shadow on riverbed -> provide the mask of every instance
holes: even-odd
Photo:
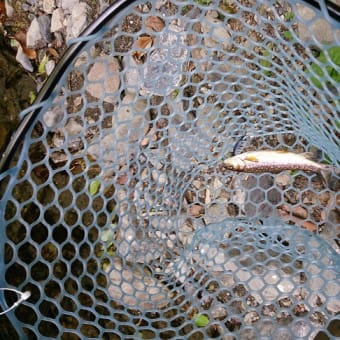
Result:
[[[1,31],[0,33],[0,103],[0,152],[2,152],[7,142],[10,135],[18,124],[19,120],[18,116],[21,111],[30,105],[29,101],[30,93],[35,93],[36,89],[36,85],[34,80],[18,63],[15,58],[14,53],[6,43]]]
[[[19,121],[19,113],[24,109],[30,105],[29,101],[30,93],[36,91],[36,85],[34,80],[17,62],[10,47],[6,43],[1,31],[0,33],[0,156],[3,151],[12,133],[16,127]],[[5,315],[1,315],[0,318],[0,339],[17,339],[19,338]]]

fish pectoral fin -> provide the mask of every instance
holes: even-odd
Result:
[[[246,156],[245,159],[246,161],[257,162],[259,161],[256,156],[250,155],[248,156]]]

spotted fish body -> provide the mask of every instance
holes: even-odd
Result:
[[[228,158],[224,162],[225,167],[230,170],[242,172],[279,172],[285,170],[298,170],[309,171],[319,173],[326,169],[326,166],[315,162],[307,158],[305,154],[299,154],[283,151],[266,150],[262,151],[255,151],[247,152]]]

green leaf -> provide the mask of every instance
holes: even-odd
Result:
[[[311,66],[311,68],[315,74],[316,74],[321,77],[324,77],[324,74],[320,66],[314,63]],[[317,78],[313,76],[311,76],[310,79],[314,86],[319,87],[317,88],[322,88],[322,84],[318,77]],[[308,73],[311,74],[310,70]]]
[[[286,30],[288,31],[284,31],[283,34],[286,39],[290,41],[294,39],[294,37],[292,33],[290,32],[292,31]]]
[[[200,5],[205,6],[210,5],[211,1],[212,0],[196,0],[194,1]]]
[[[42,74],[45,73],[45,69],[46,65],[49,60],[47,55],[45,55],[41,61],[38,67],[38,74]]]
[[[175,89],[172,93],[173,100],[174,99],[176,99],[179,94],[179,89]]]
[[[329,74],[334,81],[338,83],[340,82],[340,76],[339,72],[335,69],[331,67],[327,67],[327,70]]]
[[[36,95],[34,91],[30,91],[29,94],[29,101],[31,105],[35,100],[36,98]]]
[[[292,21],[294,18],[294,13],[291,11],[289,11],[285,13],[284,16],[285,21]]]
[[[106,258],[104,258],[103,260],[102,258],[101,265],[101,266],[104,271],[108,269],[110,265],[110,261]]]
[[[273,48],[273,46],[271,43],[266,46],[269,48],[263,51],[263,56],[267,58],[260,58],[260,60],[259,60],[261,67],[262,65],[264,69],[262,70],[264,74],[268,76],[271,74],[271,70],[270,69],[272,66],[271,59],[271,55],[270,50],[274,49]]]
[[[320,64],[312,63],[310,67],[313,72],[307,71],[309,74],[313,73],[317,75],[321,78],[324,78],[325,76],[324,70],[326,70],[328,74],[336,83],[340,83],[340,72],[330,65],[329,65],[329,59],[338,66],[340,66],[340,46],[332,46],[326,52],[322,51],[317,59],[322,64],[327,64],[323,67],[321,67]],[[319,88],[323,87],[322,79],[319,79],[311,75],[310,79],[313,84],[314,85]],[[328,82],[325,78],[324,82],[327,84]]]
[[[201,327],[205,327],[209,322],[209,318],[205,315],[201,314],[199,315],[195,318],[195,322],[196,326]]]
[[[101,234],[101,241],[103,242],[107,242],[113,239],[114,237],[114,231],[111,229],[108,229],[104,230]]]
[[[328,54],[332,62],[338,66],[340,66],[340,46],[333,46],[328,49]]]
[[[93,180],[90,184],[89,188],[89,192],[91,196],[95,195],[99,190],[100,185],[100,181],[97,179]]]
[[[299,175],[299,170],[292,170],[289,172],[292,177],[295,177],[298,173]]]

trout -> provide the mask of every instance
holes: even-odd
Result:
[[[307,153],[298,154],[280,150],[264,150],[262,151],[255,151],[245,152],[226,159],[224,160],[224,164],[227,169],[240,172],[246,172],[250,173],[257,172],[278,172],[286,170],[300,170],[313,172],[322,174],[323,176],[325,171],[329,171],[330,167],[326,165],[320,164],[311,160],[309,154]]]

